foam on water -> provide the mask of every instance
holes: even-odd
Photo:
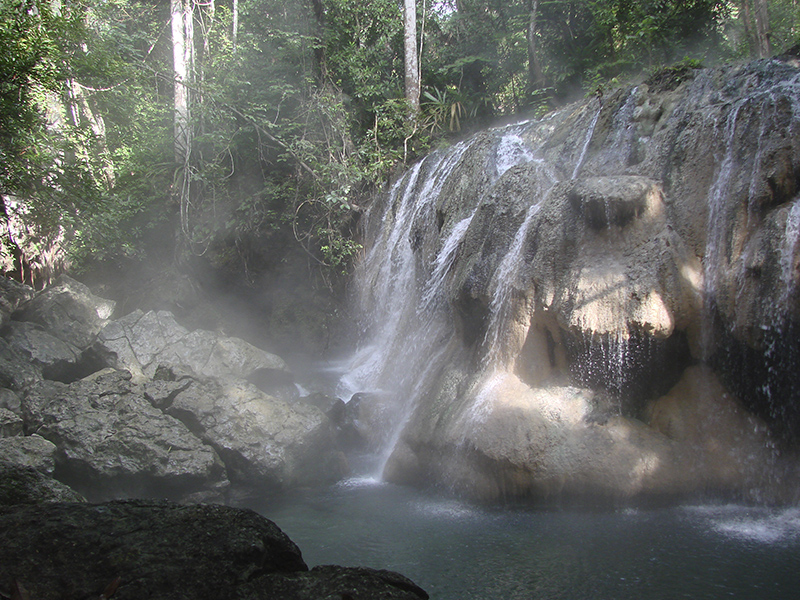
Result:
[[[779,509],[733,505],[723,506],[704,506],[688,507],[686,510],[695,517],[699,517],[710,531],[728,538],[763,544],[779,544],[785,542],[797,542],[800,538],[800,508],[795,507]]]

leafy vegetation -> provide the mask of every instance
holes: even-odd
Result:
[[[206,255],[219,267],[243,271],[259,268],[251,250],[257,245],[279,251],[288,243],[299,242],[318,263],[337,272],[346,271],[360,251],[355,226],[373,191],[383,186],[401,168],[439,144],[507,114],[537,114],[620,78],[669,66],[660,76],[671,81],[699,63],[753,55],[757,0],[648,0],[640,3],[623,0],[417,0],[422,95],[420,116],[412,120],[404,94],[403,7],[394,0],[339,0],[204,2],[193,0],[102,0],[96,1],[0,0],[0,183],[5,221],[2,236],[4,272],[29,281],[46,279],[65,251],[76,266],[122,257]],[[186,80],[191,147],[185,161],[175,161],[173,42],[169,16],[175,7],[188,13],[191,78]],[[800,9],[793,0],[768,1],[772,45],[779,51],[799,42]]]

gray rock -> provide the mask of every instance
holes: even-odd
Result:
[[[54,474],[56,445],[37,434],[27,436],[19,435],[12,437],[0,438],[0,460],[22,466],[34,468],[46,475]]]
[[[578,180],[569,192],[569,198],[574,208],[591,227],[599,230],[613,225],[624,226],[648,211],[655,209],[654,202],[661,202],[658,197],[661,193],[658,183],[645,177],[625,176],[615,176],[613,177],[600,177]]]
[[[325,566],[309,571],[296,545],[272,522],[250,511],[215,505],[180,506],[164,502],[124,501],[98,505],[62,504],[0,508],[0,582],[19,581],[36,600],[60,600],[64,598],[97,597],[115,581],[114,600],[140,600],[145,597],[166,600],[318,600],[324,598],[368,598],[376,600],[419,600],[429,598],[425,592],[401,575],[385,571]]]
[[[424,600],[429,597],[426,592],[407,578],[395,572],[365,568],[325,565],[315,567],[307,572],[299,572],[288,574],[278,574],[259,578],[243,586],[237,597],[241,600],[275,599],[288,600],[315,600],[323,598],[366,598],[380,600]]]
[[[263,351],[240,339],[221,336],[212,332],[199,330],[191,332],[177,323],[171,313],[164,311],[143,313],[139,310],[107,325],[100,333],[96,350],[108,357],[109,362],[117,368],[130,370],[137,382],[153,378],[159,366],[188,370],[200,375],[212,377],[231,377],[244,378],[261,369],[286,370],[286,364],[281,358]]]
[[[23,422],[21,416],[5,408],[0,408],[0,438],[14,436],[22,435],[23,429]]]
[[[129,372],[108,370],[69,385],[47,381],[40,382],[28,389],[23,399],[23,411],[26,429],[35,431],[56,445],[56,472],[58,477],[92,498],[147,496],[182,498],[208,492],[211,498],[220,498],[227,485],[224,468],[215,451],[196,437],[179,421],[161,412],[145,399],[143,391],[131,382]]]
[[[85,502],[84,498],[79,494],[67,486],[55,480],[32,467],[9,463],[0,460],[0,507],[27,504],[38,504],[46,502]],[[1,538],[4,533],[0,533]]]
[[[86,286],[62,274],[55,283],[37,294],[27,303],[21,307],[19,319],[39,324],[50,334],[82,350],[88,348],[94,341],[97,334],[112,315],[114,308],[114,302],[94,296]]]
[[[12,390],[4,388],[0,388],[0,408],[4,408],[21,415],[21,404],[19,396]]]
[[[260,575],[278,572],[290,572],[307,569],[299,550],[273,523],[252,512],[215,505],[186,506],[140,501],[126,501],[99,505],[55,504],[0,510],[0,581],[7,582],[15,578],[38,600],[97,596],[117,577],[122,578],[114,597],[119,600],[149,598],[172,599],[235,598],[237,586]]]
[[[31,287],[19,283],[6,277],[0,277],[0,327],[6,324],[10,317],[19,306],[29,300],[34,296],[35,292]]]
[[[34,383],[42,378],[41,369],[32,363],[29,357],[23,352],[7,342],[4,338],[0,338],[0,387],[18,391]]]
[[[50,379],[62,379],[69,371],[73,370],[81,358],[81,350],[74,346],[46,332],[40,325],[30,322],[16,322],[12,321],[9,325],[6,335],[6,341],[26,356],[37,369],[42,371],[43,377]]]
[[[232,482],[249,485],[266,486],[275,491],[283,488],[335,480],[342,476],[346,470],[346,461],[337,449],[330,420],[317,408],[300,403],[291,404],[265,394],[253,386],[244,382],[226,379],[198,381],[177,393],[169,404],[163,403],[164,410],[187,425],[189,429],[215,448],[225,463]]]

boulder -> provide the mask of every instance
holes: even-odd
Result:
[[[56,445],[36,433],[28,436],[18,435],[12,437],[0,438],[0,459],[8,463],[35,469],[46,475],[54,474]]]
[[[345,404],[340,428],[342,439],[348,447],[375,450],[379,448],[386,436],[390,434],[402,410],[402,405],[389,394],[376,392],[358,392]]]
[[[23,428],[23,422],[21,417],[16,413],[4,408],[0,408],[0,438],[21,435]]]
[[[56,445],[56,476],[92,498],[136,496],[151,496],[180,498],[201,497],[220,498],[228,485],[224,467],[215,451],[190,432],[183,423],[157,409],[145,398],[142,390],[130,381],[131,375],[124,371],[107,370],[69,385],[50,381],[42,381],[30,387],[23,397],[22,406],[26,430],[36,432]]]
[[[218,600],[317,600],[321,598],[370,598],[376,600],[425,600],[429,596],[411,581],[395,573],[370,569],[324,566],[309,571],[296,545],[273,523],[251,511],[215,505],[181,506],[164,502],[122,501],[99,505],[61,504],[0,508],[0,583],[16,582],[38,600],[56,600],[98,596],[106,590],[113,590],[113,597],[119,600],[153,598],[164,600],[196,600],[209,597]]]
[[[252,512],[215,505],[181,506],[163,502],[121,501],[101,505],[55,504],[0,509],[0,582],[19,581],[36,600],[99,596],[112,580],[121,579],[113,598],[120,600],[148,598],[172,599],[235,598],[237,586],[264,574],[307,570],[298,548],[276,525]]]
[[[6,277],[0,277],[0,327],[4,326],[18,307],[33,298],[35,291],[31,287],[17,282]]]
[[[252,582],[242,586],[239,598],[243,600],[275,599],[298,600],[314,600],[322,598],[365,598],[379,600],[424,600],[430,597],[425,591],[407,578],[395,572],[359,567],[345,567],[329,565],[315,567],[307,572],[297,572],[289,574],[278,574],[259,578]]]
[[[346,461],[337,448],[331,423],[327,416],[317,408],[303,403],[289,403],[266,394],[246,382],[229,379],[193,381],[184,388],[179,380],[174,394],[162,394],[158,406],[168,414],[178,419],[205,442],[215,448],[226,465],[232,482],[248,486],[264,487],[274,491],[297,485],[306,485],[339,479],[346,471]]]
[[[24,352],[8,342],[4,339],[0,337],[0,386],[7,389],[19,391],[34,383],[42,378],[41,368],[37,367]]]
[[[0,408],[7,409],[17,414],[21,414],[21,404],[19,396],[12,390],[5,388],[0,388]]]
[[[260,370],[288,371],[285,362],[279,357],[259,349],[241,339],[223,336],[209,331],[198,330],[190,332],[176,322],[172,314],[165,311],[152,311],[145,313],[138,310],[118,320],[111,322],[100,332],[96,349],[102,355],[106,356],[109,363],[116,368],[129,370],[137,383],[153,378],[159,366],[188,370],[207,377],[228,377],[245,378]]]
[[[16,319],[36,323],[52,335],[69,344],[82,350],[88,348],[94,341],[97,334],[112,315],[115,306],[114,302],[100,298],[91,293],[89,288],[65,275],[61,275],[55,283],[35,295],[31,300],[21,307]]]
[[[18,322],[12,321],[8,326],[5,338],[7,342],[28,358],[37,371],[42,373],[43,378],[63,381],[77,379],[81,368],[79,364],[82,358],[82,351],[73,345],[58,338],[44,330],[40,325],[30,322]]]
[[[39,504],[47,502],[81,502],[85,501],[82,496],[64,484],[31,467],[0,461],[0,512],[4,506],[27,504]]]

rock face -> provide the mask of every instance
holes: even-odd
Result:
[[[279,371],[287,371],[286,364],[281,358],[258,349],[238,338],[222,337],[212,332],[199,330],[191,332],[179,325],[171,314],[164,311],[143,313],[137,310],[122,318],[105,326],[99,335],[96,347],[117,368],[129,370],[137,382],[153,378],[158,367],[171,367],[188,370],[207,377],[229,377],[246,378],[260,369]]]
[[[239,600],[346,598],[416,600],[429,598],[425,592],[398,574],[368,569],[321,567],[309,571],[298,548],[274,523],[250,511],[215,505],[181,506],[164,502],[118,501],[105,504],[53,504],[0,508],[0,580],[3,586],[15,581],[37,600],[55,600],[97,597],[114,584],[113,597],[118,600],[149,598],[168,600],[194,600],[204,598]]]
[[[84,501],[83,497],[67,486],[55,480],[32,467],[21,466],[17,464],[0,461],[0,507],[15,505],[24,505],[54,502],[80,502]]]
[[[362,306],[371,324],[372,338],[356,361],[353,390],[392,390],[393,422],[405,425],[383,439],[399,439],[384,472],[393,481],[445,485],[478,497],[597,495],[611,499],[714,492],[791,499],[798,495],[798,476],[793,457],[800,433],[800,208],[800,70],[779,61],[761,61],[744,66],[694,72],[687,77],[656,77],[640,85],[564,108],[544,118],[478,134],[419,163],[367,214],[365,228],[368,251],[359,273]]]
[[[180,497],[205,490],[216,489],[223,493],[228,484],[223,465],[215,451],[190,432],[181,422],[152,406],[130,381],[131,375],[126,371],[110,371],[93,378],[67,385],[57,382],[44,381],[29,388],[23,402],[23,413],[27,428],[52,441],[57,447],[58,478],[94,498],[112,494],[117,497],[145,497],[157,495]]]
[[[292,376],[283,360],[240,339],[205,331],[189,331],[178,324],[169,312],[136,312],[111,321],[112,304],[91,294],[85,286],[64,276],[53,286],[37,293],[23,293],[13,284],[3,305],[12,306],[0,338],[0,408],[0,449],[3,459],[50,474],[95,501],[131,497],[163,497],[184,501],[225,501],[231,493],[274,493],[296,485],[308,485],[338,479],[348,470],[329,418],[318,408],[296,400]],[[263,392],[270,389],[282,398]]]

